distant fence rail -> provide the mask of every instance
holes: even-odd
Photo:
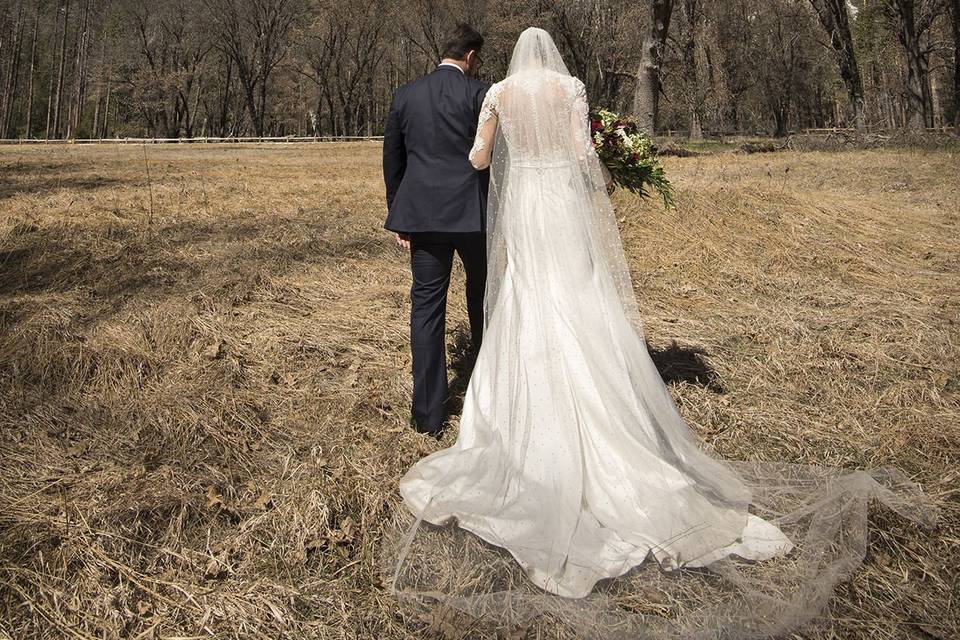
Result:
[[[0,139],[0,144],[97,144],[193,144],[216,143],[293,143],[336,142],[381,141],[383,136],[314,136],[306,137],[284,136],[282,137],[203,137],[181,138],[132,138],[74,139],[36,139],[32,138],[14,139]]]
[[[930,127],[920,130],[915,130],[900,128],[867,127],[867,132],[873,134],[891,134],[901,132],[917,132],[922,131],[928,133],[958,133],[960,129],[954,126],[942,126],[938,127]],[[754,137],[769,138],[772,134],[762,131],[724,131],[702,130],[702,136],[706,139],[716,139],[746,137]],[[833,127],[831,128],[807,128],[789,131],[788,135],[831,134],[857,134],[856,128]],[[689,130],[679,129],[664,129],[657,132],[658,136],[670,138],[675,137],[689,137]]]
[[[382,141],[384,136],[249,136],[247,137],[200,137],[178,138],[136,137],[87,139],[46,139],[30,138],[0,139],[0,145],[41,145],[50,144],[59,145],[82,144],[206,144],[293,143],[328,143],[374,141]],[[769,134],[758,132],[723,132],[703,131],[704,139],[717,139],[743,137],[769,137]],[[856,134],[856,128],[809,128],[791,132],[791,135],[804,134]],[[960,130],[952,125],[922,130],[928,133],[936,133],[957,134]],[[690,131],[680,130],[660,130],[657,137],[686,137]],[[871,134],[887,134],[911,130],[901,129],[870,129]]]
[[[913,132],[917,132],[922,131],[928,133],[950,133],[958,131],[957,127],[951,126],[941,126],[939,127],[927,127],[923,129],[914,130],[910,129],[867,129],[870,133]],[[836,128],[810,128],[801,130],[803,134],[857,133],[855,128]]]

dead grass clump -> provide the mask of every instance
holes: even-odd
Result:
[[[658,156],[671,157],[694,157],[702,154],[699,152],[685,147],[671,139],[662,141],[656,145],[656,153]]]
[[[955,134],[947,132],[917,132],[906,130],[898,130],[891,132],[874,132],[861,134],[856,132],[840,131],[817,133],[793,134],[787,140],[786,146],[795,151],[834,151],[902,148],[920,150],[957,150],[960,146],[960,138]]]
[[[769,153],[781,151],[785,149],[790,145],[786,142],[772,140],[747,140],[739,143],[735,150],[738,153],[748,154],[761,153]]]
[[[452,637],[477,635],[436,610],[422,620],[400,620],[376,569],[380,535],[401,508],[396,481],[416,459],[456,438],[452,429],[439,444],[409,429],[408,262],[382,230],[383,204],[378,145],[180,146],[148,148],[151,185],[143,173],[143,150],[119,146],[0,148],[0,536],[0,628],[12,638],[327,637],[404,638],[424,629]],[[832,602],[831,616],[806,633],[812,638],[900,638],[917,632],[945,638],[960,634],[955,591],[958,566],[960,415],[958,236],[960,189],[951,152],[875,151],[840,154],[715,155],[664,160],[680,194],[676,212],[617,193],[615,200],[651,346],[687,421],[730,458],[901,468],[942,504],[941,530],[927,534],[887,512],[873,513],[868,561]],[[459,273],[449,315],[454,339],[467,326]],[[462,350],[450,349],[459,391],[466,386]],[[531,626],[527,638],[557,633],[545,619]]]

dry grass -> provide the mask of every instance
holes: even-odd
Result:
[[[398,507],[397,479],[420,456],[453,440],[453,428],[439,445],[406,427],[410,389],[407,327],[409,275],[406,260],[382,231],[383,201],[376,144],[336,146],[0,147],[0,635],[15,638],[403,638],[439,625],[400,618],[376,571],[377,543],[384,523]],[[679,210],[669,212],[618,193],[616,203],[652,350],[687,420],[727,457],[902,468],[943,507],[942,526],[930,534],[881,509],[871,513],[871,544],[864,567],[838,591],[830,612],[805,638],[947,638],[960,636],[960,240],[960,183],[955,152],[878,150],[841,153],[721,154],[666,160],[679,188]],[[450,323],[454,340],[466,332],[462,295],[453,295]],[[452,352],[463,389],[465,374],[456,348]]]

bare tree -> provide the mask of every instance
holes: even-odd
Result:
[[[40,10],[43,3],[38,0],[36,5],[33,29],[28,80],[28,95],[26,113],[26,123],[24,137],[28,138],[32,138],[33,111],[34,105],[34,82],[38,32],[40,20]]]
[[[386,23],[382,20],[381,7],[374,5],[356,5],[344,7],[338,3],[326,1],[314,5],[311,26],[304,39],[300,54],[306,62],[306,69],[301,73],[317,85],[322,105],[318,103],[317,114],[326,113],[330,130],[344,135],[358,135],[366,128],[372,108],[374,78],[386,53],[385,41]]]
[[[726,0],[719,11],[714,12],[713,19],[716,25],[717,41],[722,51],[722,58],[719,63],[722,68],[722,80],[726,94],[726,102],[723,106],[727,127],[735,131],[742,130],[746,118],[752,109],[750,97],[760,81],[754,63],[756,52],[761,48],[756,44],[760,36],[752,18],[755,4],[754,0]]]
[[[151,129],[168,137],[192,136],[196,110],[196,93],[200,90],[202,65],[213,45],[206,33],[203,16],[195,4],[182,0],[175,0],[158,6],[151,2],[140,1],[128,10],[138,34],[143,72],[132,77],[138,106]]]
[[[79,29],[75,49],[74,78],[72,103],[68,113],[66,137],[74,135],[80,123],[85,99],[85,89],[88,45],[89,45],[89,8],[90,0],[85,0],[82,23]]]
[[[234,62],[244,94],[245,104],[256,134],[260,136],[264,135],[268,102],[269,84],[274,71],[287,54],[290,44],[290,34],[294,21],[302,15],[302,4],[296,0],[203,0],[209,12],[218,47]]]
[[[638,119],[641,126],[652,135],[657,131],[659,115],[659,101],[662,90],[661,76],[664,53],[673,9],[673,0],[649,0],[649,24],[641,43],[641,60],[636,73],[636,85],[634,90],[632,111]]]
[[[808,8],[794,0],[765,0],[753,16],[752,25],[757,35],[751,55],[752,60],[763,59],[763,63],[754,69],[758,77],[759,100],[765,105],[772,117],[774,126],[774,136],[784,136],[789,132],[791,116],[795,115],[800,96],[817,92],[813,82],[816,76],[813,65],[812,56],[820,49],[810,46],[816,26]]]
[[[16,98],[16,88],[18,80],[24,27],[23,9],[24,1],[20,0],[18,7],[16,23],[14,29],[14,36],[9,67],[6,80],[4,84],[5,89],[3,99],[0,105],[0,137],[7,137],[8,130],[13,113],[13,109]]]
[[[952,27],[954,43],[954,87],[953,100],[954,122],[955,126],[960,127],[960,0],[952,0],[951,8],[952,20]]]
[[[928,81],[930,48],[925,44],[926,36],[934,21],[946,7],[944,0],[885,0],[885,8],[888,15],[892,20],[897,36],[903,48],[906,60],[907,74],[905,88],[908,109],[907,118],[907,126],[914,129],[922,129],[932,124],[932,112],[929,79]]]
[[[689,115],[689,138],[693,141],[703,140],[704,105],[706,89],[699,58],[700,38],[702,34],[705,17],[704,4],[699,0],[681,0],[679,6],[682,19],[682,28],[677,38],[679,45],[681,62],[683,66],[684,94]]]
[[[420,51],[428,65],[439,61],[441,54],[442,40],[446,32],[446,28],[452,21],[451,12],[447,2],[440,0],[416,0],[409,5],[410,10],[402,13],[398,24],[400,33],[409,42]]]
[[[854,116],[854,121],[857,131],[862,132],[866,129],[863,86],[859,65],[855,52],[849,17],[848,0],[809,0],[819,18],[820,23],[828,35],[841,76],[846,86]]]
[[[60,55],[59,68],[57,76],[57,85],[54,110],[53,131],[53,137],[60,137],[60,126],[64,87],[66,60],[67,31],[69,16],[69,4],[70,0],[64,0],[64,20],[60,50]]]
[[[445,35],[456,20],[468,20],[485,34],[483,80],[495,81],[504,75],[517,34],[531,24],[551,31],[571,72],[585,81],[593,105],[634,112],[647,130],[689,128],[695,140],[706,129],[787,132],[791,126],[826,126],[847,120],[861,129],[869,122],[891,126],[923,126],[952,113],[960,122],[960,0],[726,0],[722,3],[693,0],[507,0],[482,4],[467,0],[384,0],[378,3],[347,3],[325,0],[10,0],[0,3],[0,135],[44,135],[44,112],[47,137],[126,135],[193,136],[286,133],[378,134],[394,88],[431,69],[440,57]]]

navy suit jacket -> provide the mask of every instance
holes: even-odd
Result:
[[[425,232],[483,232],[485,225],[489,170],[476,171],[469,162],[468,155],[475,138],[479,113],[489,85],[448,66],[440,66],[433,71],[396,89],[394,93],[384,134],[383,169],[388,210],[385,229],[402,233]]]

